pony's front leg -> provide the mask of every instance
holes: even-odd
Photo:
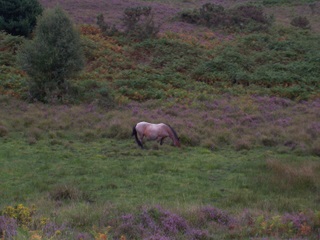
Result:
[[[166,137],[163,137],[159,139],[158,142],[160,142],[160,145],[162,145],[165,138]]]

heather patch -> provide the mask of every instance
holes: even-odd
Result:
[[[0,237],[4,239],[13,239],[17,234],[17,225],[16,221],[12,218],[4,216],[0,216]]]
[[[253,212],[246,209],[238,214],[230,214],[218,208],[211,206],[200,207],[197,211],[185,211],[182,216],[171,210],[166,209],[160,206],[143,206],[133,213],[124,213],[117,216],[113,210],[109,208],[108,213],[113,216],[107,216],[109,225],[89,226],[92,222],[88,223],[88,231],[79,231],[73,226],[63,224],[59,224],[45,217],[35,218],[32,221],[39,223],[32,228],[25,228],[23,232],[15,224],[14,220],[0,215],[0,224],[2,232],[2,237],[14,240],[17,235],[20,237],[29,237],[33,239],[64,239],[68,238],[89,240],[94,239],[195,239],[202,240],[216,238],[222,239],[239,238],[282,238],[298,239],[302,238],[315,239],[317,235],[316,227],[319,227],[319,212],[315,211],[296,212],[275,215],[265,212]],[[102,214],[100,219],[101,223],[106,216]]]

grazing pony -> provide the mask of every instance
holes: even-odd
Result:
[[[166,124],[162,123],[158,124],[154,124],[146,122],[138,122],[133,128],[132,136],[135,136],[135,139],[138,145],[143,149],[143,140],[144,136],[147,140],[157,140],[162,146],[164,138],[168,137],[172,139],[174,146],[180,147],[180,141],[174,129],[170,126]]]

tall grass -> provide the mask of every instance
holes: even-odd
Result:
[[[283,163],[278,160],[268,159],[267,162],[267,166],[270,170],[274,172],[274,179],[270,180],[278,184],[278,188],[282,191],[286,191],[294,189],[297,191],[300,191],[305,189],[309,189],[312,191],[316,191],[319,187],[319,178],[318,173],[320,168],[320,164],[318,162],[308,161],[306,160],[302,163],[293,165],[289,165],[285,163]]]
[[[33,144],[40,140],[48,139],[51,144],[59,144],[64,141],[70,140],[76,137],[85,143],[103,138],[130,139],[132,127],[139,121],[162,122],[172,125],[177,131],[182,143],[188,146],[202,146],[212,150],[224,148],[230,146],[236,150],[248,150],[258,147],[275,147],[281,152],[294,152],[301,154],[319,155],[319,126],[318,122],[319,114],[317,110],[319,103],[317,99],[312,101],[297,103],[288,99],[252,96],[248,97],[234,97],[224,96],[215,99],[204,101],[195,101],[191,103],[179,103],[168,101],[161,104],[156,101],[150,101],[143,104],[139,103],[132,103],[123,106],[119,109],[111,109],[103,107],[96,103],[73,106],[68,105],[50,106],[39,104],[32,105],[18,101],[2,102],[1,135],[5,138],[10,138],[20,135],[29,143]]]

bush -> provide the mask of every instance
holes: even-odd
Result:
[[[30,225],[32,221],[32,216],[33,216],[35,212],[35,208],[34,207],[30,208],[23,206],[25,205],[19,204],[18,205],[14,207],[10,206],[8,206],[3,209],[1,214],[7,217],[12,218],[16,220],[18,225],[24,227],[26,227]]]
[[[63,184],[55,186],[49,193],[51,199],[55,201],[73,200],[74,201],[82,200],[84,198],[84,194],[78,189],[74,186],[72,185],[68,185]]]
[[[304,29],[310,29],[311,27],[310,28],[310,23],[308,19],[305,17],[299,16],[294,18],[293,18],[290,24],[293,26]]]
[[[37,16],[41,15],[42,11],[43,11],[42,7],[38,1],[39,0],[27,0],[29,1],[21,0],[0,0],[0,30],[4,30],[12,35],[16,35],[29,36],[36,24]]]
[[[231,22],[230,22],[228,27],[232,28],[236,28],[250,32],[257,31],[267,31],[272,22],[272,18],[265,15],[262,8],[252,5],[243,5],[229,11],[229,15],[231,19]]]
[[[208,3],[206,4],[204,4],[200,9],[200,18],[202,19],[199,21],[210,27],[216,27],[221,25],[225,25],[226,18],[226,14],[225,10],[222,6],[214,4]]]
[[[112,36],[117,34],[118,32],[118,31],[115,26],[114,24],[111,28],[107,23],[105,23],[103,14],[99,14],[97,17],[97,24],[99,27],[102,33],[107,36]]]
[[[189,11],[184,11],[180,13],[180,19],[184,22],[186,22],[192,24],[198,24],[200,20],[200,16],[198,11],[196,10],[187,10]]]
[[[142,7],[138,7],[128,8],[125,9],[123,19],[122,19],[125,29],[125,35],[133,39],[140,40],[144,40],[144,39],[156,37],[160,29],[160,26],[155,24],[151,10],[151,7],[147,7],[143,6]]]
[[[61,101],[63,96],[67,94],[69,89],[69,84],[67,80],[84,67],[84,59],[80,42],[80,36],[73,26],[71,21],[64,11],[58,7],[54,9],[47,10],[39,20],[35,33],[36,35],[32,41],[28,41],[18,53],[18,61],[22,69],[26,71],[30,78],[30,82],[29,93],[31,98],[34,99],[45,102],[51,102],[57,100]]]
[[[122,20],[124,28],[124,31],[120,32],[114,25],[112,27],[105,23],[103,14],[97,15],[97,24],[104,35],[111,36],[116,35],[121,33],[127,37],[131,38],[133,40],[139,40],[139,41],[147,39],[156,37],[160,29],[159,25],[155,24],[153,17],[152,11],[151,7],[143,6],[137,7],[130,7],[125,9],[124,11]]]
[[[181,20],[189,23],[196,24],[204,25],[208,27],[215,28],[225,28],[229,30],[250,32],[255,31],[267,31],[272,22],[272,19],[264,14],[262,8],[252,5],[242,5],[235,8],[225,10],[222,6],[210,3],[206,3],[198,10],[194,10],[180,13]]]

